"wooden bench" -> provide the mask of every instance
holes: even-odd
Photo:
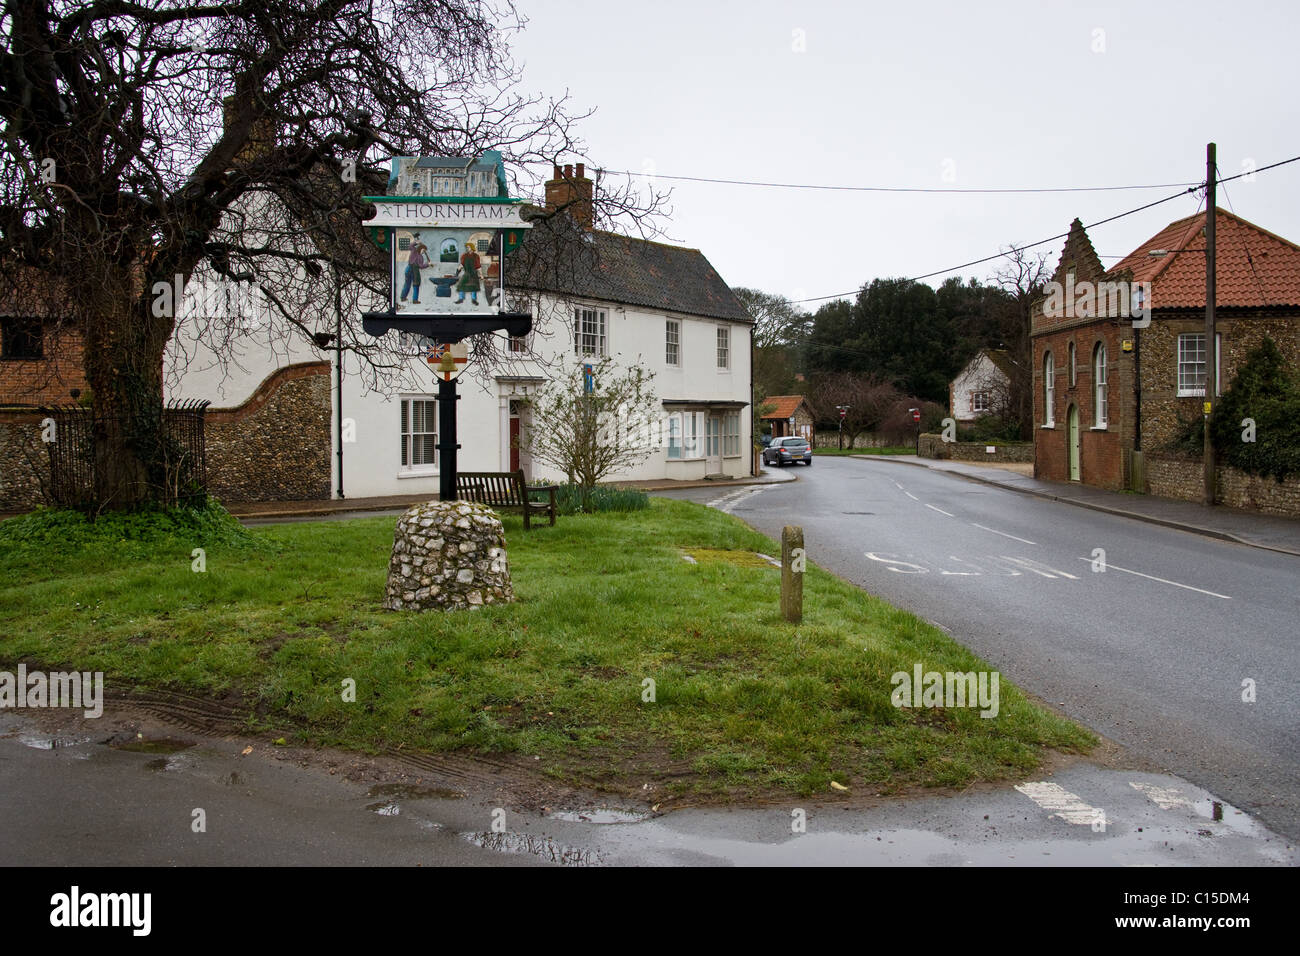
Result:
[[[522,469],[512,472],[458,472],[456,476],[456,488],[458,500],[480,503],[499,510],[518,510],[522,512],[525,530],[530,529],[530,518],[532,514],[549,512],[550,525],[554,526],[556,522],[556,486],[527,486]],[[543,492],[548,493],[548,501],[532,501],[528,495]]]

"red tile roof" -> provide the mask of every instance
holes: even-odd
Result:
[[[1300,247],[1220,208],[1216,210],[1216,306],[1300,305]],[[1152,281],[1151,302],[1152,308],[1202,307],[1206,304],[1204,214],[1198,214],[1172,223],[1107,271],[1110,278],[1131,269],[1133,281]],[[1158,257],[1148,255],[1153,250],[1167,250],[1169,255]]]
[[[805,401],[804,396],[800,395],[791,395],[787,396],[769,396],[759,402],[760,407],[771,405],[775,408],[770,412],[761,416],[761,420],[774,419],[787,419],[793,416],[799,405]]]

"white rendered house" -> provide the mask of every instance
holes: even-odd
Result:
[[[580,168],[547,184],[548,207],[577,196],[569,210],[595,255],[592,267],[574,270],[567,280],[512,278],[507,258],[507,292],[527,292],[534,312],[534,332],[502,343],[509,360],[492,369],[470,363],[458,380],[458,470],[467,471],[523,470],[529,478],[564,479],[527,455],[527,430],[547,425],[532,419],[528,401],[556,371],[600,357],[649,371],[662,415],[655,446],[644,462],[611,480],[684,479],[751,474],[751,319],[701,252],[590,229],[590,184]],[[168,356],[168,399],[209,399],[209,419],[229,420],[217,455],[226,471],[276,472],[288,457],[311,478],[295,483],[292,475],[275,474],[263,491],[256,474],[240,474],[238,498],[327,497],[363,497],[438,494],[437,385],[432,367],[420,359],[409,360],[401,373],[376,381],[356,356],[344,350],[340,394],[335,351],[288,338],[252,323],[248,333],[221,342],[221,357],[182,324]],[[359,314],[346,319],[360,327]]]

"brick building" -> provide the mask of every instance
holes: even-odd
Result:
[[[1197,462],[1174,462],[1171,443],[1187,424],[1201,417],[1207,376],[1204,328],[1206,292],[1204,214],[1173,222],[1111,268],[1104,268],[1078,218],[1071,225],[1053,281],[1055,293],[1036,304],[1031,322],[1034,371],[1035,473],[1040,478],[1076,481],[1109,489],[1129,489],[1195,499],[1201,489]],[[1300,247],[1222,209],[1216,209],[1216,327],[1219,362],[1211,377],[1215,394],[1221,394],[1248,353],[1268,335],[1294,368],[1300,368]],[[1252,494],[1224,496],[1225,503],[1267,507]],[[1149,309],[1150,326],[1135,325],[1134,313]],[[1235,488],[1239,476],[1224,474],[1220,484]],[[1157,462],[1148,482],[1148,463]]]
[[[804,396],[800,395],[770,396],[760,401],[760,407],[771,406],[770,410],[760,416],[764,429],[769,429],[773,439],[786,436],[797,436],[805,438],[810,444],[814,444],[815,432],[814,416]]]

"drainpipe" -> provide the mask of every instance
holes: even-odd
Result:
[[[337,495],[339,499],[344,499],[343,448],[343,412],[342,408],[343,394],[342,388],[343,374],[343,356],[341,330],[342,323],[341,285],[336,266],[334,270],[336,299],[336,329],[335,333],[336,369],[336,426],[337,458]]]

